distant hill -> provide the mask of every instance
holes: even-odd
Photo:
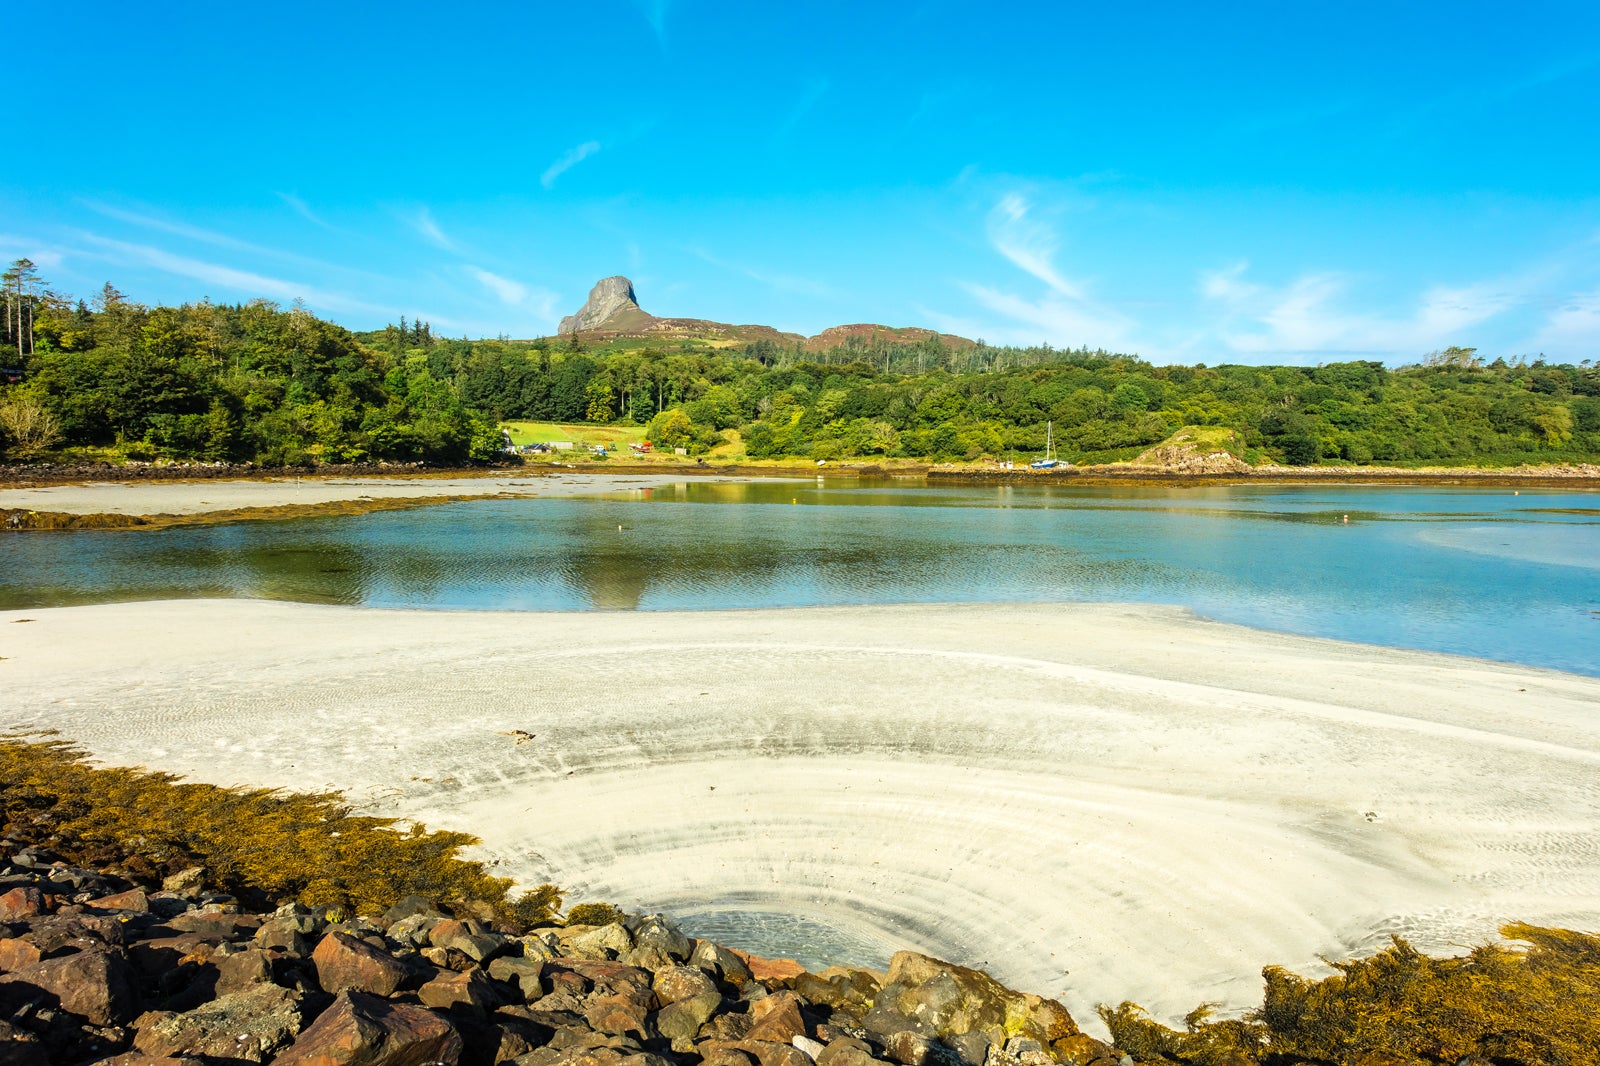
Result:
[[[632,281],[624,276],[611,276],[596,283],[580,311],[563,318],[557,330],[560,335],[578,334],[582,338],[601,343],[620,338],[671,341],[695,339],[720,348],[766,341],[785,347],[799,346],[810,353],[858,343],[865,346],[877,343],[912,345],[936,338],[952,350],[965,350],[976,346],[970,339],[919,327],[894,327],[863,323],[834,326],[810,337],[757,324],[731,324],[693,318],[666,318],[649,314],[639,306]]]

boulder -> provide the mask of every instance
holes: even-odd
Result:
[[[410,968],[392,955],[344,933],[331,932],[324,935],[312,955],[318,981],[324,991],[335,994],[348,989],[389,997],[395,993],[408,975]]]
[[[268,1061],[274,1054],[291,1043],[303,1028],[305,1011],[300,993],[273,985],[259,985],[248,990],[224,995],[185,1013],[165,1013],[141,1025],[133,1040],[136,1048],[147,1055],[161,1057],[185,1055],[259,1063]]]
[[[867,970],[833,968],[820,974],[804,973],[795,978],[792,986],[795,992],[809,1003],[858,1017],[867,1010],[880,989],[879,981]]]
[[[40,889],[30,886],[18,886],[0,895],[0,922],[14,922],[36,916],[45,912],[47,905],[45,894]]]
[[[249,939],[264,925],[262,916],[238,913],[190,911],[165,920],[162,925],[176,932],[190,932],[198,934],[215,943],[230,942]]]
[[[489,976],[494,980],[517,987],[525,1001],[531,1002],[539,999],[545,992],[542,980],[543,960],[526,958],[502,956],[491,961],[487,969]]]
[[[425,1006],[443,1009],[461,1009],[480,1018],[499,1005],[499,1000],[483,971],[475,970],[467,973],[445,972],[424,983],[417,991],[418,998]]]
[[[258,984],[270,984],[273,980],[273,967],[270,953],[262,949],[251,948],[214,960],[218,970],[216,989],[220,995],[241,991]]]
[[[275,1060],[276,1066],[421,1066],[437,1062],[453,1066],[460,1062],[463,1044],[459,1033],[444,1018],[424,1008],[388,1002],[361,992],[341,992],[332,1004]]]
[[[632,1034],[642,1038],[646,1033],[648,1016],[655,1005],[654,993],[647,989],[630,989],[591,996],[585,1006],[585,1019],[596,1032],[612,1034]]]
[[[421,916],[437,920],[445,917],[430,901],[418,895],[408,895],[384,912],[383,919],[390,924],[412,917]]]
[[[863,1041],[848,1037],[840,1037],[829,1042],[814,1058],[818,1066],[868,1066],[878,1061],[872,1056],[870,1046]]]
[[[424,914],[418,914],[405,917],[390,924],[386,931],[389,938],[401,944],[419,948],[431,945],[430,934],[432,929],[441,920],[436,916]]]
[[[708,991],[675,1000],[657,1011],[654,1020],[655,1029],[662,1037],[672,1041],[677,1051],[679,1041],[692,1041],[722,1003],[722,994],[713,987]]]
[[[162,891],[184,896],[197,896],[204,886],[206,869],[197,866],[188,868],[163,879]]]
[[[138,1013],[138,993],[134,970],[125,958],[104,950],[88,950],[52,959],[45,959],[31,966],[0,978],[0,986],[18,985],[40,989],[56,998],[62,1010],[82,1017],[97,1026],[112,1026],[131,1019]]]
[[[42,957],[42,953],[38,946],[29,939],[17,938],[0,939],[0,973],[12,972],[26,968],[40,961]]]
[[[690,958],[690,964],[706,970],[727,984],[738,988],[753,979],[743,959],[732,951],[709,941],[701,940],[696,943]]]
[[[630,935],[621,923],[610,923],[566,940],[564,945],[567,953],[576,959],[601,960],[610,960],[630,950],[634,945]]]
[[[911,1030],[947,1039],[977,1030],[995,1042],[1002,1042],[1013,1035],[1035,1040],[1043,1047],[1080,1032],[1069,1013],[1058,1002],[1007,989],[986,974],[904,950],[892,958],[886,982],[862,1025],[884,1033],[885,1008],[921,1022],[932,1031],[913,1025]]]
[[[665,1006],[689,999],[710,994],[719,994],[715,982],[703,971],[695,967],[675,966],[654,971],[651,986],[661,1004]]]
[[[653,949],[677,961],[686,961],[692,952],[690,941],[671,921],[659,915],[651,915],[641,919],[633,932],[634,945],[641,949]]]
[[[134,889],[89,900],[87,906],[100,910],[129,911],[140,913],[149,913],[151,908],[148,896],[142,889]]]
[[[797,977],[806,971],[797,960],[785,958],[770,959],[734,949],[727,949],[740,958],[754,979],[763,983],[787,981]]]
[[[752,1002],[750,1009],[753,1024],[747,1035],[747,1039],[753,1041],[769,1041],[791,1045],[794,1037],[808,1035],[805,1021],[801,1013],[799,1000],[792,992],[783,991]]]

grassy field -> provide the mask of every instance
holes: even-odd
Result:
[[[627,445],[645,440],[644,427],[627,427],[580,423],[576,424],[523,421],[501,422],[502,427],[510,432],[513,442],[518,446],[535,443],[571,442],[576,449],[587,449],[603,444],[610,450],[627,452]]]

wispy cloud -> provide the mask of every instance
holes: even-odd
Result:
[[[1127,346],[1131,343],[1132,321],[1125,315],[1091,298],[1085,285],[1064,275],[1055,262],[1061,241],[1053,226],[1037,218],[1031,201],[1019,191],[1004,194],[987,214],[986,231],[991,248],[1006,260],[1046,286],[1048,291],[1036,298],[1006,291],[996,285],[965,281],[957,284],[983,307],[1012,321],[988,332],[998,339],[1032,343],[1038,342]]]
[[[1053,229],[1031,217],[1032,205],[1020,193],[1011,193],[1002,197],[988,215],[988,235],[992,247],[1019,268],[1043,282],[1060,295],[1075,300],[1083,299],[1082,289],[1059,274],[1054,264],[1054,257],[1059,248],[1059,241]]]
[[[95,213],[142,228],[166,233],[209,245],[260,254],[276,255],[283,254],[276,250],[239,239],[223,233],[152,215],[125,209],[94,200],[83,200],[83,204]]]
[[[548,167],[541,176],[541,185],[548,190],[561,175],[601,149],[599,141],[589,140],[570,149]]]
[[[41,269],[53,270],[60,267],[66,257],[61,251],[34,239],[8,234],[0,234],[0,258],[8,264],[19,258],[27,258]]]
[[[811,279],[770,271],[722,259],[702,247],[689,247],[690,252],[707,263],[725,270],[742,275],[766,285],[776,291],[826,297],[834,295],[833,290],[825,284]]]
[[[297,196],[280,191],[276,194],[282,201],[303,218],[317,226],[333,232],[345,232],[323,219],[314,212],[305,201]]]
[[[121,241],[86,232],[78,232],[78,239],[99,251],[101,257],[112,261],[145,266],[169,274],[199,281],[248,298],[267,296],[282,300],[302,298],[320,310],[348,312],[391,317],[403,309],[370,303],[341,293],[323,290],[303,282],[274,277],[176,254],[157,247]],[[446,317],[418,312],[435,324],[458,329],[459,323]]]
[[[444,232],[433,218],[428,207],[423,207],[409,219],[414,229],[428,241],[441,249],[454,252],[461,252],[460,246]]]
[[[1563,357],[1575,360],[1580,357],[1595,358],[1600,357],[1600,289],[1577,293],[1559,303],[1525,346],[1535,352],[1552,351],[1565,353]]]
[[[1361,309],[1350,296],[1350,280],[1336,272],[1307,272],[1278,287],[1245,280],[1247,264],[1241,262],[1220,270],[1201,272],[1198,291],[1223,314],[1216,327],[1218,338],[1235,352],[1257,355],[1317,357],[1355,355],[1408,358],[1451,344],[1469,342],[1462,334],[1523,304],[1528,296],[1529,278],[1490,279],[1463,284],[1430,286],[1413,299],[1408,312],[1387,315]]]
[[[775,124],[770,140],[771,147],[780,148],[786,145],[795,129],[826,95],[831,87],[831,80],[826,77],[816,77],[807,81],[800,95],[786,117]]]
[[[542,321],[552,320],[559,298],[557,294],[545,289],[526,285],[476,266],[467,266],[466,272],[492,293],[505,306],[529,312]]]
[[[667,39],[666,22],[669,5],[669,0],[635,0],[637,6],[654,33],[661,48],[665,51],[668,43]]]

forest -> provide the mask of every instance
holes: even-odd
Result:
[[[501,444],[498,422],[509,419],[642,425],[658,447],[762,458],[906,458],[928,461],[1027,458],[1044,450],[1048,424],[1060,457],[1078,463],[1128,459],[1187,425],[1235,429],[1247,461],[1290,464],[1487,465],[1593,460],[1600,455],[1600,365],[1483,358],[1471,347],[1451,347],[1395,369],[1373,360],[1303,366],[1157,366],[1136,356],[1097,350],[948,345],[935,335],[909,344],[858,336],[822,352],[762,340],[741,344],[712,336],[651,343],[631,338],[450,339],[415,321],[361,334],[273,302],[145,307],[107,284],[90,302],[54,294],[23,259],[3,274],[6,320],[0,342],[0,445],[9,457],[202,460],[294,465],[385,460],[460,463],[490,460]]]

